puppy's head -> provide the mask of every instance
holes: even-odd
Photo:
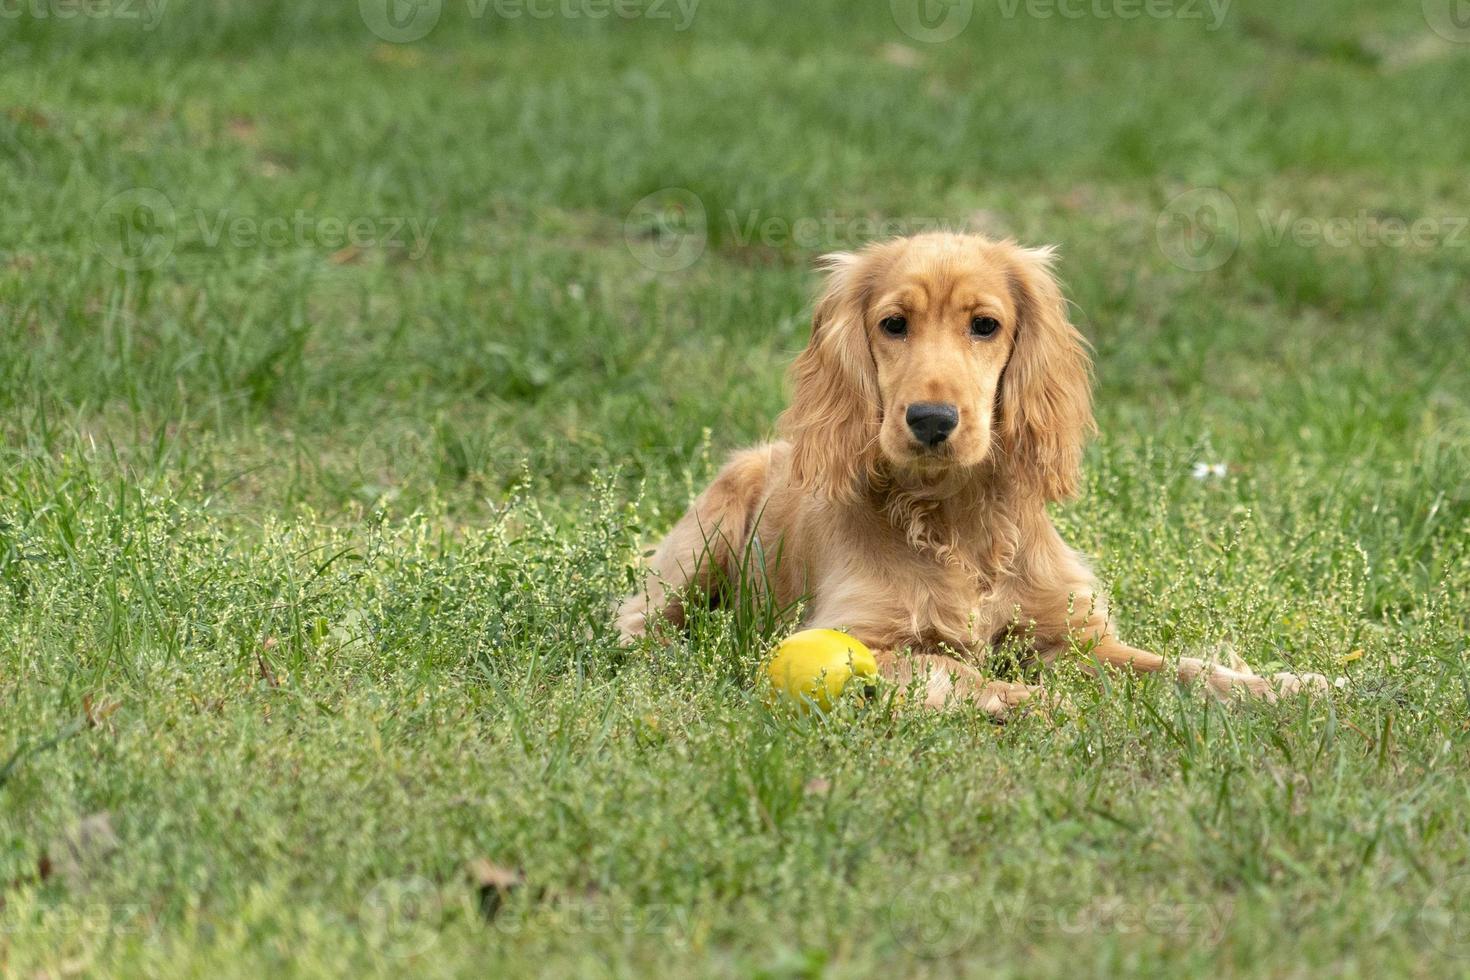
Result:
[[[882,470],[913,483],[936,482],[990,463],[990,470],[1024,485],[1045,499],[1058,499],[1075,493],[1082,442],[1091,424],[1089,364],[1081,337],[1067,319],[1065,301],[1051,271],[1052,252],[968,235],[937,233],[899,239],[826,257],[827,282],[815,312],[811,342],[794,364],[795,397],[782,423],[794,446],[793,474],[798,483],[837,498],[856,494],[864,477]]]

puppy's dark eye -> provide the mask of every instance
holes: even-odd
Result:
[[[880,328],[886,335],[897,338],[906,336],[908,324],[906,318],[902,316],[890,316],[883,319],[880,323]]]
[[[975,337],[985,338],[993,336],[1000,329],[1000,324],[997,319],[987,316],[980,316],[973,319],[971,325],[971,334]]]

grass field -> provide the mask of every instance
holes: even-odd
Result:
[[[517,3],[432,0],[392,20],[379,2],[27,0],[0,6],[0,975],[812,975],[907,974],[1462,975],[1470,971],[1470,677],[1465,596],[1470,590],[1470,191],[1465,178],[1470,36],[1447,3],[980,0],[927,11],[881,2]],[[637,560],[731,449],[766,436],[784,398],[782,371],[806,339],[815,256],[877,235],[943,224],[1057,244],[1077,321],[1096,347],[1100,436],[1087,453],[1085,495],[1054,513],[1068,539],[1095,556],[1127,639],[1174,656],[1228,642],[1256,667],[1314,670],[1345,679],[1327,698],[1273,705],[1216,705],[1156,678],[1099,686],[1069,669],[1052,678],[1076,710],[995,725],[970,709],[932,715],[881,701],[819,718],[768,710],[751,684],[771,624],[712,613],[670,650],[617,648],[607,614]],[[498,905],[466,869],[477,860],[525,875]]]

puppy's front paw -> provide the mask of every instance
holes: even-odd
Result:
[[[646,634],[648,627],[647,602],[640,597],[635,597],[627,600],[620,605],[615,614],[615,626],[618,632],[620,641],[624,646],[631,645]]]
[[[1222,699],[1241,692],[1273,703],[1279,698],[1304,692],[1316,694],[1328,691],[1332,686],[1331,682],[1321,674],[1280,672],[1268,677],[1258,675],[1232,651],[1228,651],[1228,657],[1216,657],[1206,660],[1186,657],[1180,660],[1179,677],[1182,682],[1191,683],[1203,677],[1209,692]]]
[[[1278,694],[1283,695],[1293,695],[1304,691],[1313,694],[1325,693],[1331,689],[1332,685],[1328,678],[1320,674],[1312,673],[1297,674],[1286,672],[1273,674],[1272,680]]]
[[[1035,711],[1072,713],[1073,709],[1069,699],[1042,686],[996,681],[990,681],[964,694],[996,721],[1005,721],[1021,714]]]

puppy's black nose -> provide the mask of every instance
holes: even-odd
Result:
[[[905,420],[914,437],[922,444],[930,448],[936,447],[945,441],[958,425],[959,417],[957,408],[952,404],[933,402],[911,403],[906,412]]]

